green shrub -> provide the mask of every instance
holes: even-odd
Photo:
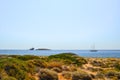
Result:
[[[21,56],[17,56],[15,57],[21,60],[25,60],[24,61],[36,59],[40,59],[39,56],[29,55],[25,55]]]
[[[30,64],[26,62],[18,59],[12,58],[9,58],[5,59],[0,59],[0,68],[2,71],[3,69],[5,73],[9,76],[16,78],[18,80],[25,80],[29,78],[28,72],[29,74],[30,72],[33,73],[34,68],[31,69],[30,65],[27,64]]]
[[[40,71],[39,78],[40,76],[40,80],[58,80],[58,78],[57,73],[51,70],[47,69],[41,69]]]
[[[102,70],[104,69],[100,68],[89,67],[86,69],[93,72],[104,71]]]
[[[71,80],[72,76],[71,72],[67,71],[63,71],[65,72],[62,72],[62,76],[66,79],[67,79]]]
[[[99,72],[96,74],[96,78],[98,79],[99,78],[104,80],[105,76],[103,73]]]
[[[117,77],[117,72],[113,70],[110,70],[105,72],[105,76],[108,78],[112,78]]]
[[[62,72],[62,69],[57,67],[53,67],[55,68],[52,68],[52,70],[59,73]]]
[[[91,76],[86,73],[82,71],[76,71],[72,73],[72,80],[92,80],[91,77]]]
[[[47,64],[46,63],[44,60],[39,59],[35,59],[33,60],[29,60],[28,63],[30,63],[35,66],[37,67],[44,68],[45,68]]]
[[[103,67],[104,69],[105,65],[102,61],[100,61],[95,60],[90,63],[94,66]]]
[[[120,71],[120,64],[116,63],[118,64],[115,64],[115,68]]]
[[[2,80],[18,80],[16,78],[12,77],[8,76],[10,77],[7,76],[7,77],[2,78]]]
[[[87,63],[87,62],[84,58],[80,57],[77,55],[73,53],[62,53],[60,54],[52,55],[47,58],[52,59],[58,59],[63,61],[67,64],[73,64],[81,66],[83,64]]]
[[[63,65],[64,65],[62,61],[53,60],[49,60],[51,61],[47,62],[46,67],[48,68],[52,68],[56,67],[61,68],[62,66]]]

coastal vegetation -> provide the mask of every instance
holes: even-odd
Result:
[[[43,56],[25,55],[0,55],[0,80],[119,80],[120,78],[120,59],[118,58],[87,58],[81,57],[73,53],[60,53],[62,54],[58,54],[47,56]]]

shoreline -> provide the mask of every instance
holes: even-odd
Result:
[[[92,52],[84,50],[80,51],[82,50],[0,50],[0,55],[6,55],[4,54],[11,55],[29,55],[44,56],[48,56],[61,53],[70,53],[68,52],[74,53],[80,56],[85,57],[94,57],[92,58],[96,57],[94,58],[98,57],[102,57],[100,58],[104,57],[107,58],[105,57],[110,57],[114,58],[112,57],[116,58],[120,58],[120,51],[102,51]]]

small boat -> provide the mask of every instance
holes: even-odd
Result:
[[[99,50],[90,50],[90,52],[97,52]]]
[[[93,45],[91,50],[89,51],[92,52],[96,52],[99,51],[95,49],[95,45]]]

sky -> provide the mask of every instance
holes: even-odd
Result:
[[[91,45],[95,44],[96,49],[120,49],[120,0],[0,0],[0,49],[28,49],[32,47],[39,48],[61,49],[91,49]]]

